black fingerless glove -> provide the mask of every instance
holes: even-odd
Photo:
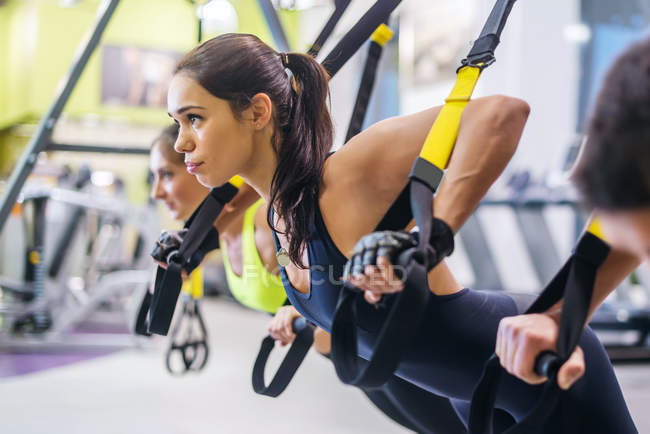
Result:
[[[419,246],[419,232],[393,231],[381,231],[372,233],[361,238],[355,246],[353,254],[347,263],[344,272],[344,277],[362,273],[367,265],[376,265],[378,256],[386,256],[392,264],[396,264],[400,254],[407,250]],[[427,258],[428,270],[434,267],[447,256],[453,252],[454,246],[454,234],[450,227],[442,220],[433,217],[430,240],[427,250]],[[400,270],[396,269],[398,275]]]
[[[154,247],[151,253],[152,258],[159,262],[168,263],[171,254],[178,251],[183,240],[189,229],[185,228],[178,231],[164,231],[159,238]],[[219,248],[219,239],[217,230],[213,227],[208,233],[203,241],[187,263],[183,267],[188,274],[198,267],[207,253],[218,248]]]
[[[151,253],[152,258],[158,262],[167,263],[171,253],[178,251],[185,235],[188,231],[188,229],[183,229],[178,231],[174,230],[170,231],[163,231],[156,243]]]
[[[378,231],[367,235],[361,238],[357,243],[354,248],[353,254],[350,259],[346,264],[344,274],[345,278],[358,274],[362,274],[367,265],[376,265],[378,256],[386,256],[394,265],[400,253],[417,245],[413,235],[404,231]]]
[[[427,258],[428,270],[434,267],[442,261],[446,257],[452,255],[454,248],[454,234],[450,227],[442,220],[434,217],[432,221],[431,233],[429,240],[429,247],[427,250]],[[416,245],[419,244],[419,231],[410,232],[414,237]]]

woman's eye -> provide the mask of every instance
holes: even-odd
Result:
[[[197,115],[193,114],[189,114],[187,117],[189,121],[191,124],[195,124],[196,122],[197,121],[201,119],[201,117]]]
[[[165,172],[161,172],[161,178],[167,179],[171,179],[173,177],[173,173],[172,172],[164,171]]]

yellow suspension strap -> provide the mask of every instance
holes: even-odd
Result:
[[[556,351],[544,351],[536,358],[535,369],[537,374],[548,378],[538,403],[522,421],[504,432],[510,434],[534,434],[540,430],[555,408],[563,391],[558,387],[556,377],[559,369],[568,359],[575,349],[578,343],[586,322],[592,298],[597,272],[608,256],[610,248],[604,239],[598,219],[592,219],[576,245],[572,254],[562,268],[545,288],[525,314],[546,312],[563,299]],[[497,357],[493,355],[485,365],[483,374],[473,394],[470,413],[469,434],[492,434],[493,412],[497,389],[503,370]]]
[[[420,231],[418,246],[403,253],[397,261],[398,269],[405,270],[406,279],[403,290],[395,294],[388,314],[379,332],[374,348],[367,364],[362,366],[357,360],[356,307],[356,298],[361,296],[357,289],[347,284],[341,292],[332,324],[332,357],[338,376],[344,383],[367,387],[376,387],[386,382],[397,368],[402,356],[408,349],[421,323],[430,293],[427,282],[427,272],[453,250],[453,237],[440,235],[441,240],[431,240],[432,224],[433,195],[441,183],[445,169],[454,148],[463,111],[470,99],[481,71],[494,62],[494,51],[499,42],[499,37],[515,0],[497,0],[495,5],[481,33],[458,71],[456,83],[434,123],[412,168],[410,175],[410,202],[413,215]],[[433,241],[435,253],[433,259],[429,254]],[[436,227],[447,226],[444,222],[436,221]]]

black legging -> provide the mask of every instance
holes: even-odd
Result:
[[[368,398],[385,414],[398,423],[407,428],[419,433],[444,434],[461,434],[466,432],[465,428],[447,398],[440,397],[417,387],[412,384],[394,376],[386,383],[377,389],[362,389]]]
[[[465,427],[454,410],[448,399],[426,391],[396,376],[392,376],[390,380],[378,388],[360,388],[372,403],[383,413],[397,423],[408,429],[418,433],[435,434],[462,434],[466,433]],[[322,355],[329,359],[330,355]],[[361,363],[366,362],[361,359]]]
[[[394,375],[388,382],[379,388],[373,389],[362,389],[368,398],[385,414],[400,425],[419,433],[461,434],[466,432],[465,427],[469,413],[469,402],[455,401],[453,407],[449,400],[422,389]],[[515,423],[514,419],[504,411],[496,409],[494,415],[494,432],[501,432]],[[508,294],[516,304],[518,312],[524,312],[532,303],[535,299],[535,295],[525,294]]]

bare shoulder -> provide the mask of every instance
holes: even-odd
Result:
[[[434,108],[416,114],[396,117],[379,122],[353,138],[341,149],[328,159],[324,168],[320,193],[320,206],[323,219],[334,242],[343,253],[348,255],[359,238],[374,229],[392,203],[407,183],[409,170],[440,108]]]

